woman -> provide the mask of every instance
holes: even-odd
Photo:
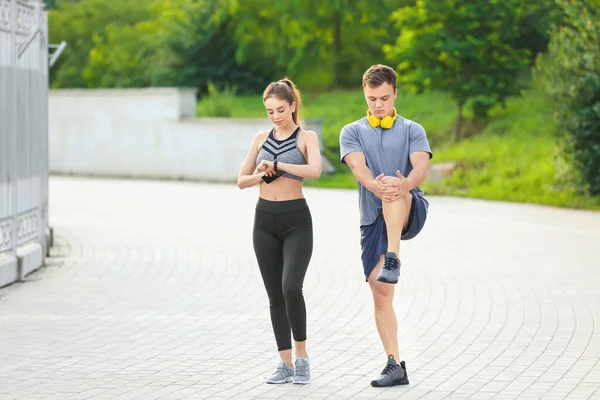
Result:
[[[267,383],[290,383],[305,384],[310,382],[309,360],[306,349],[306,310],[302,289],[304,278],[312,254],[313,238],[311,213],[303,194],[303,178],[317,178],[321,175],[322,163],[318,138],[314,131],[303,130],[299,125],[299,115],[301,100],[298,90],[291,80],[285,78],[268,85],[263,94],[263,102],[269,117],[275,126],[270,132],[259,132],[254,138],[238,177],[238,186],[242,189],[259,184],[259,198],[256,206],[253,233],[253,244],[262,277],[269,299],[271,321],[281,361],[275,373],[267,379]],[[292,365],[292,352],[291,333],[294,337],[296,361]]]

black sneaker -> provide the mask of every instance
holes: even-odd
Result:
[[[409,383],[404,360],[399,364],[397,364],[393,356],[394,355],[389,355],[386,367],[384,368],[379,377],[371,382],[371,385],[375,387],[387,387],[397,385],[405,385]]]
[[[397,284],[400,271],[400,262],[395,252],[387,252],[385,256],[383,265],[380,272],[377,277],[377,281],[393,284]]]

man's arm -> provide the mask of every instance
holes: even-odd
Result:
[[[432,157],[432,154],[425,130],[422,125],[415,123],[410,124],[409,137],[409,156],[411,164],[413,168],[411,173],[406,177],[410,184],[410,190],[411,190],[422,184],[428,175],[429,161]]]
[[[421,184],[426,178],[428,174],[429,164],[429,153],[420,151],[410,154],[410,158],[413,169],[407,177],[403,176],[400,171],[397,171],[397,177],[387,177],[383,178],[382,185],[380,189],[384,200],[393,201],[408,194],[412,190]]]
[[[422,151],[417,151],[410,154],[410,160],[413,167],[412,171],[410,173],[406,178],[410,183],[410,190],[411,190],[422,184],[428,176],[429,164],[430,157],[429,153]]]
[[[375,194],[378,198],[382,199],[381,186],[381,181],[384,175],[383,173],[374,179],[372,173],[366,164],[366,160],[364,153],[357,151],[347,154],[344,158],[344,160],[360,184]]]

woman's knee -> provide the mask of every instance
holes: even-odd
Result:
[[[283,287],[283,295],[286,301],[293,301],[297,300],[302,299],[303,295],[302,290],[302,285],[294,282],[284,282]]]
[[[277,290],[267,291],[268,293],[269,305],[271,309],[276,309],[280,307],[285,307],[285,297],[281,289]]]

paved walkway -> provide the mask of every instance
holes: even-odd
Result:
[[[355,191],[305,189],[315,224],[315,249],[305,284],[308,313],[309,352],[312,362],[313,382],[305,387],[263,384],[264,377],[275,369],[277,355],[268,315],[268,302],[252,251],[251,230],[256,189],[241,191],[232,185],[207,185],[194,183],[51,178],[50,214],[57,240],[47,265],[23,282],[0,290],[0,399],[227,399],[231,398],[384,399],[458,399],[581,399],[600,398],[600,269],[600,213],[439,197],[431,198],[430,219],[421,237],[403,244],[403,269],[395,300],[402,357],[407,363],[411,385],[386,389],[371,388],[368,382],[382,370],[386,357],[379,342],[372,314],[372,301],[360,267],[357,196]]]

